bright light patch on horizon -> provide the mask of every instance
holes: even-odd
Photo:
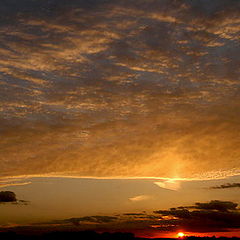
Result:
[[[182,238],[186,235],[182,232],[180,232],[177,234],[178,238]]]

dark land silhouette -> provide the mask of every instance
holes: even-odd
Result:
[[[216,240],[214,239],[223,240],[240,240],[240,238],[236,237],[230,237],[232,238],[224,237],[214,237],[216,236],[208,237],[204,237],[188,236],[181,238],[143,238],[135,237],[134,233],[116,232],[112,233],[106,232],[102,233],[98,233],[94,231],[82,231],[76,232],[62,231],[58,231],[50,232],[42,234],[33,234],[29,233],[25,234],[18,233],[11,231],[7,231],[9,232],[0,232],[0,239],[3,240],[54,240],[52,239],[61,240],[143,240],[152,239],[173,240],[177,239],[188,240]]]

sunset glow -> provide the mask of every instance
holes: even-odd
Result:
[[[186,235],[182,232],[180,232],[177,234],[178,238],[182,238]]]
[[[109,240],[122,239],[133,240],[137,237],[156,238],[172,238],[188,240],[198,240],[191,236],[240,237],[240,41],[240,0],[0,0],[0,197],[0,239],[8,240],[3,233],[9,234],[9,238],[23,239],[15,234],[38,235],[64,231],[63,239],[80,239]]]

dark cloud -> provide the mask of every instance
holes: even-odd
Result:
[[[9,203],[21,205],[28,205],[29,203],[29,201],[22,200],[18,200],[15,193],[11,191],[0,191],[0,204],[3,203]]]
[[[87,217],[76,218],[72,218],[64,220],[62,221],[68,223],[73,223],[75,225],[79,225],[79,224],[88,222],[93,223],[100,224],[105,223],[109,223],[114,221],[118,218],[117,217],[111,216],[85,216]]]
[[[218,186],[214,186],[210,188],[212,189],[221,189],[236,188],[240,188],[240,183],[226,183],[228,184],[223,184]]]
[[[238,203],[219,201],[215,200],[207,203],[196,203],[195,206],[190,207],[186,207],[172,208],[169,210],[161,210],[154,212],[163,216],[169,216],[173,218],[166,221],[169,223],[173,223],[176,227],[186,230],[184,231],[199,232],[212,232],[217,231],[222,232],[240,228],[240,212],[238,208],[237,210]],[[188,210],[192,208],[194,210]]]
[[[141,216],[146,214],[143,213],[126,213],[122,215],[131,216]]]
[[[89,216],[77,218],[73,218],[43,223],[38,225],[65,227],[73,225],[79,229],[102,231],[130,231],[141,234],[145,233],[166,232],[184,231],[195,234],[202,232],[221,232],[236,231],[240,230],[240,211],[237,207],[238,204],[233,202],[212,200],[214,201],[203,203],[197,203],[193,206],[185,206],[174,208],[167,210],[160,210],[156,211],[152,214],[142,213],[132,213],[120,214],[113,216]]]
[[[196,209],[207,210],[216,210],[226,212],[224,211],[232,210],[236,210],[238,205],[239,204],[227,201],[221,201],[215,200],[208,203],[196,203],[195,206]]]
[[[78,218],[74,218],[62,220],[58,220],[39,224],[37,223],[33,225],[43,225],[51,229],[51,226],[57,227],[60,229],[65,229],[75,227],[79,230],[89,230],[102,231],[100,232],[107,231],[117,231],[126,232],[130,231],[134,232],[139,231],[152,230],[151,224],[152,225],[156,224],[159,217],[152,215],[130,215],[120,214],[117,216],[89,216]]]
[[[9,191],[1,191],[0,194],[0,203],[12,202],[16,202],[17,201],[16,196],[17,195],[13,192]]]

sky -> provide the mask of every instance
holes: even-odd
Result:
[[[142,236],[173,236],[178,230],[196,234],[239,235],[240,225],[239,197],[240,183],[240,90],[240,15],[240,0],[235,0],[45,0],[0,0],[0,219],[0,229],[13,228],[33,229],[40,226],[66,228],[105,230],[131,231]],[[199,225],[199,219],[212,219],[207,225]],[[191,218],[192,222],[187,221],[186,215]],[[16,196],[9,195],[9,191],[13,192]],[[220,223],[215,218],[222,219]]]

